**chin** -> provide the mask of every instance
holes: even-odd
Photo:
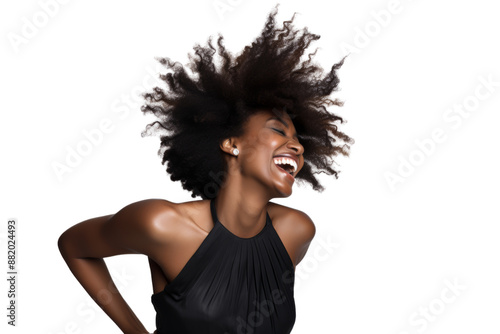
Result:
[[[293,192],[292,189],[292,187],[289,187],[289,189],[283,189],[283,187],[278,187],[276,188],[277,192],[277,196],[274,197],[281,198],[286,198],[291,196]]]

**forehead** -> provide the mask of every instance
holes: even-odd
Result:
[[[298,140],[298,136],[294,125],[292,120],[286,111],[275,109],[273,110],[259,110],[249,118],[244,126],[244,134],[254,136],[261,132],[264,128],[268,127],[273,126],[284,128],[292,132],[292,136]]]
[[[260,110],[255,114],[251,116],[248,123],[252,123],[253,126],[262,125],[273,120],[281,123],[285,126],[289,127],[289,126],[293,127],[293,123],[289,115],[285,111],[275,110]]]

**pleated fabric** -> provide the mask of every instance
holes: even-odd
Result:
[[[151,300],[156,312],[157,334],[290,334],[296,319],[294,295],[294,271],[293,264],[282,242],[274,228],[268,213],[266,211],[266,225],[258,234],[250,238],[242,238],[235,235],[219,222],[216,213],[214,199],[212,199],[210,205],[214,226],[202,243],[177,276],[162,291],[152,295]]]

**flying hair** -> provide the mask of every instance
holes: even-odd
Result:
[[[338,89],[339,79],[336,72],[343,64],[345,57],[335,64],[326,72],[313,61],[316,50],[302,59],[312,42],[318,40],[320,36],[309,32],[307,28],[297,29],[293,26],[295,14],[280,27],[276,26],[277,5],[268,16],[261,34],[238,54],[234,55],[225,48],[223,35],[219,34],[215,44],[211,35],[205,46],[194,45],[194,54],[189,54],[189,63],[185,66],[168,58],[157,58],[170,72],[159,77],[166,83],[168,89],[156,87],[143,95],[146,101],[141,108],[142,112],[152,114],[158,119],[147,125],[142,135],[160,134],[160,148],[158,152],[172,181],[180,181],[184,190],[190,191],[192,197],[201,196],[204,200],[216,197],[226,172],[224,154],[219,145],[226,138],[243,135],[243,126],[250,116],[262,110],[269,110],[278,115],[283,112],[288,113],[296,129],[299,141],[304,147],[304,166],[296,176],[296,181],[309,183],[315,191],[324,191],[323,187],[315,175],[321,173],[338,177],[339,171],[331,167],[335,162],[333,158],[340,154],[348,157],[350,146],[354,143],[353,139],[338,129],[338,125],[346,122],[343,118],[327,110],[331,106],[342,106],[343,102],[329,96]]]

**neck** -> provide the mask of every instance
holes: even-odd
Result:
[[[263,186],[259,186],[256,182],[251,183],[247,179],[246,183],[240,175],[233,175],[229,177],[221,188],[215,200],[215,207],[218,219],[229,231],[238,236],[244,238],[249,238],[255,236],[264,228],[266,221],[267,206],[270,199]]]

